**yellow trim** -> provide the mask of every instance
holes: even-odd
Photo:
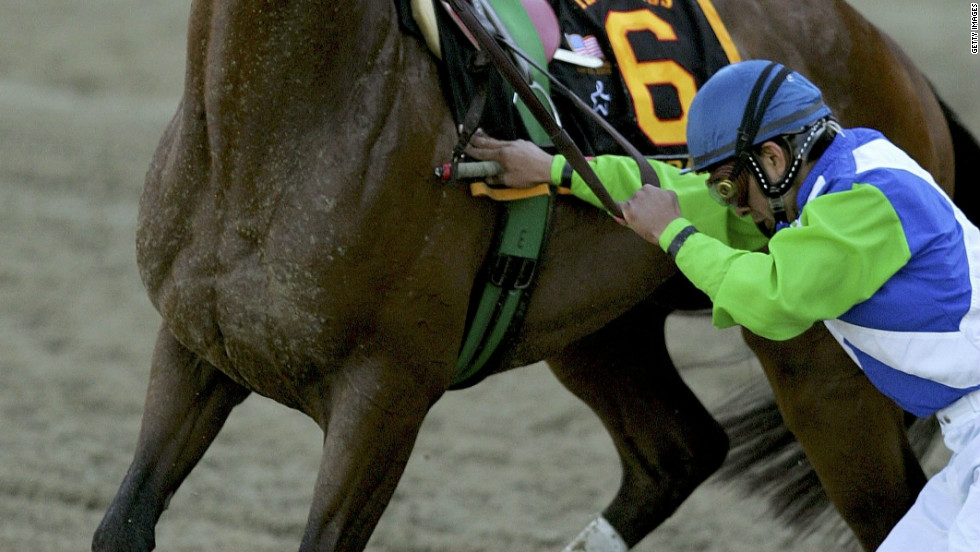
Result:
[[[741,57],[737,49],[719,15],[710,0],[697,0],[707,20],[711,26],[719,42],[726,54],[730,63],[735,63],[741,61]]]
[[[551,194],[553,188],[548,184],[542,184],[529,188],[524,189],[512,188],[494,188],[490,187],[483,182],[479,181],[470,183],[470,193],[475,197],[487,197],[495,201],[510,201]],[[559,195],[567,195],[571,194],[571,190],[567,188],[560,188],[554,188]]]

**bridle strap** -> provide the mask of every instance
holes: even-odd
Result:
[[[481,48],[486,51],[491,61],[524,103],[532,115],[543,128],[558,151],[564,155],[571,166],[582,178],[601,203],[605,209],[618,218],[624,217],[620,208],[612,198],[601,182],[581,151],[564,129],[560,126],[537,96],[520,71],[494,38],[480,23],[471,5],[464,0],[449,0],[450,5],[464,25],[477,41]],[[637,162],[641,170],[650,164],[641,155]],[[659,184],[654,171],[654,180],[644,183]]]

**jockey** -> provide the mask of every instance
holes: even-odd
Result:
[[[763,337],[788,340],[821,320],[874,385],[906,410],[920,417],[938,414],[945,441],[953,454],[949,464],[929,481],[912,508],[879,547],[880,551],[919,550],[980,550],[980,233],[938,187],[930,175],[878,132],[865,129],[842,130],[829,120],[818,89],[800,75],[766,61],[749,61],[725,68],[708,81],[690,105],[688,141],[695,171],[708,172],[708,186],[714,196],[773,232],[768,253],[740,252],[696,231],[696,227],[682,217],[669,192],[646,186],[623,206],[625,221],[644,238],[673,253],[681,271],[713,299],[713,319],[718,326],[740,324]],[[830,136],[824,149],[819,152],[821,136]]]
[[[707,81],[690,104],[687,136],[693,172],[685,174],[654,162],[664,187],[640,186],[632,161],[611,156],[596,157],[592,165],[618,201],[630,197],[622,206],[626,225],[673,256],[680,270],[712,299],[715,326],[741,325],[756,334],[774,340],[792,339],[821,321],[878,389],[907,411],[921,417],[937,414],[951,458],[948,464],[928,481],[915,503],[877,550],[882,551],[980,551],[980,233],[936,184],[932,176],[877,131],[862,128],[842,129],[834,120],[818,89],[801,75],[773,62],[754,60],[726,66]],[[570,173],[564,160],[514,142],[503,143],[478,135],[471,154],[500,161],[504,168],[503,185],[528,185],[522,174],[570,185],[574,194],[596,204],[578,177]],[[766,253],[747,245],[754,240],[738,220],[752,220],[769,239]],[[708,196],[735,217],[719,220]],[[691,178],[700,183],[700,192],[691,188]]]

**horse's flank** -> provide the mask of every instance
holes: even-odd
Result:
[[[292,2],[287,9],[271,9],[262,2],[236,1],[219,3],[195,2],[191,17],[186,88],[182,102],[154,158],[141,204],[138,244],[140,271],[152,300],[177,338],[242,384],[294,406],[316,404],[303,397],[318,374],[363,349],[398,343],[388,354],[415,362],[449,364],[466,309],[466,295],[458,292],[476,273],[491,217],[487,207],[426,181],[439,152],[450,151],[452,127],[440,97],[434,66],[418,44],[390,31],[390,2],[338,3]],[[409,330],[401,322],[406,314],[421,322]],[[451,333],[428,334],[425,327],[450,329]]]

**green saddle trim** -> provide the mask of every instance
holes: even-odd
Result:
[[[500,244],[493,260],[489,280],[485,284],[457,360],[452,387],[465,386],[470,379],[477,376],[490,359],[506,336],[509,330],[520,322],[521,307],[543,249],[545,235],[549,227],[551,210],[555,194],[505,202],[507,211],[501,232]],[[544,49],[533,23],[520,2],[513,0],[488,0],[519,47],[542,66],[546,65]],[[532,141],[541,146],[551,146],[550,138],[522,101],[517,101],[517,109]],[[532,68],[533,78],[537,84],[535,91],[546,105],[550,105],[548,78]]]
[[[544,47],[539,37],[537,29],[524,7],[522,2],[518,0],[488,0],[500,19],[504,24],[516,44],[542,67],[547,65]],[[517,100],[516,106],[524,124],[530,135],[532,141],[539,145],[550,145],[550,139],[545,131],[534,118],[523,101]],[[550,83],[546,76],[535,69],[531,67],[532,77],[535,84],[535,92],[546,105],[550,105]]]

